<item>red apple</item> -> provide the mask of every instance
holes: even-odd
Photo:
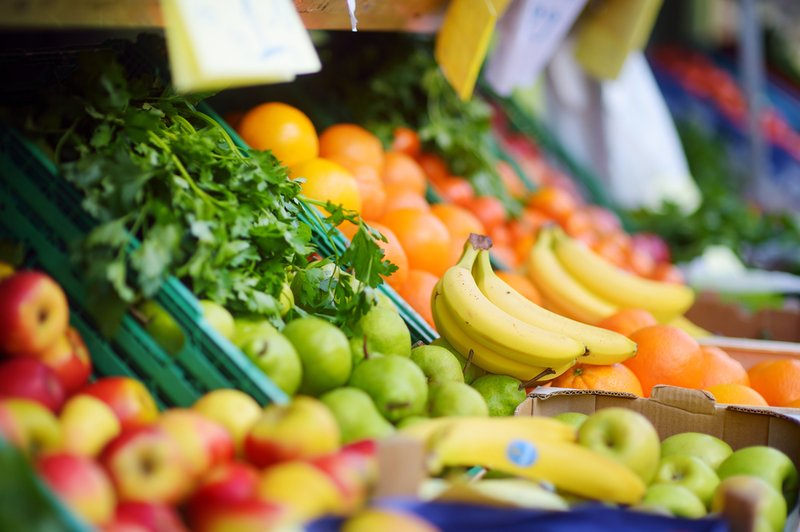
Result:
[[[157,502],[172,504],[180,502],[188,495],[193,484],[193,479],[181,454],[179,446],[163,428],[157,425],[135,427],[125,430],[107,445],[103,451],[100,460],[108,472],[116,488],[119,500],[124,501]]]
[[[205,394],[192,406],[193,410],[198,412],[207,419],[218,423],[225,427],[233,438],[238,452],[242,449],[244,437],[262,413],[262,409],[253,398],[240,390],[232,389],[217,389]]]
[[[46,274],[35,271],[21,271],[0,281],[0,321],[3,325],[0,329],[0,351],[10,356],[37,356],[56,341],[67,330],[69,311],[66,295],[58,284]]]
[[[26,399],[9,398],[0,400],[0,408],[2,424],[0,430],[5,438],[14,443],[29,457],[35,457],[41,454],[59,451],[62,446],[62,437],[61,430],[58,420],[53,413],[39,402]]]
[[[39,359],[54,371],[62,384],[67,395],[71,395],[87,383],[92,371],[92,364],[88,349],[83,339],[75,328],[69,327],[64,335],[57,340],[54,344],[43,352]]]
[[[57,496],[73,511],[92,525],[101,525],[110,521],[114,514],[116,500],[113,486],[104,470],[93,459],[68,453],[57,453],[43,456],[38,461],[36,467],[38,473]]]
[[[282,462],[267,468],[262,472],[256,490],[256,496],[259,500],[286,507],[290,519],[297,523],[306,522],[331,513],[344,513],[348,508],[348,504],[336,483],[324,472],[310,463],[302,460]]]
[[[363,505],[377,476],[377,447],[374,441],[364,440],[344,447],[338,452],[313,459],[311,463],[328,475],[340,490],[344,503],[342,510],[346,513],[353,512]]]
[[[258,467],[264,467],[287,460],[312,458],[334,452],[340,447],[340,432],[335,418],[325,404],[315,398],[304,396],[297,396],[288,404],[270,404],[264,410],[262,415],[251,428],[244,440],[244,452],[247,459]]]
[[[81,394],[89,395],[97,398],[109,405],[119,419],[123,431],[129,428],[148,424],[156,420],[158,416],[158,409],[154,399],[145,386],[138,380],[127,377],[106,377],[98,380],[86,386],[80,390]]]
[[[69,398],[62,408],[59,420],[63,437],[63,446],[66,451],[86,456],[97,456],[107,444],[121,432],[121,425],[114,412],[107,404],[93,396],[78,394]]]
[[[53,412],[58,412],[65,399],[65,392],[54,371],[38,360],[31,358],[16,358],[0,362],[0,398],[8,398],[12,397],[23,398],[37,401]]]
[[[258,500],[252,499],[225,504],[212,504],[204,508],[201,512],[197,514],[191,524],[194,532],[263,532],[269,530],[277,530],[289,524],[287,510],[280,505]]]
[[[192,522],[197,522],[196,517],[206,508],[213,505],[227,505],[253,499],[259,476],[258,470],[247,463],[232,461],[215,466],[203,477],[189,500],[187,507],[188,513]]]
[[[174,408],[163,412],[157,423],[167,431],[179,445],[181,453],[186,460],[192,474],[196,476],[202,475],[215,465],[232,460],[235,453],[235,446],[231,435],[223,426],[206,418],[199,413],[191,410]]]
[[[177,511],[171,506],[161,503],[128,501],[117,504],[114,522],[117,525],[137,526],[148,532],[184,532],[188,530]]]

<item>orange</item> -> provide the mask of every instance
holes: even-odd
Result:
[[[628,368],[622,364],[617,363],[610,365],[597,365],[577,364],[551,382],[554,387],[594,390],[600,390],[632,393],[638,396],[643,396],[643,389],[636,375]]]
[[[434,287],[440,278],[428,272],[420,270],[409,269],[406,281],[401,289],[398,293],[419,315],[425,319],[427,323],[434,327],[434,322],[431,309],[431,297]]]
[[[487,231],[491,231],[494,227],[507,221],[508,216],[504,206],[500,200],[496,198],[488,196],[476,197],[468,202],[466,206],[483,224]]]
[[[513,243],[512,235],[507,223],[502,223],[495,226],[488,232],[494,246],[500,246],[511,247]]]
[[[800,408],[800,399],[798,399],[796,400],[791,402],[784,406],[791,408]]]
[[[627,254],[627,265],[632,272],[642,277],[650,277],[655,268],[656,264],[651,255],[639,249],[631,247]]]
[[[475,193],[473,187],[466,179],[456,176],[449,176],[434,183],[434,189],[445,201],[459,205],[466,206],[475,197]]]
[[[430,212],[436,216],[447,228],[451,239],[451,245],[450,260],[451,264],[456,263],[462,252],[464,244],[470,233],[484,234],[484,229],[482,224],[472,213],[460,206],[448,204],[435,204],[430,206]]]
[[[310,198],[322,201],[329,201],[335,204],[341,204],[344,208],[360,212],[362,206],[358,183],[351,173],[341,166],[331,161],[321,158],[315,158],[290,168],[292,179],[302,178],[306,181],[301,184],[302,193]]]
[[[624,335],[629,336],[636,331],[645,327],[656,325],[657,321],[653,315],[647,311],[642,309],[622,309],[600,321],[596,325],[602,328],[609,329]]]
[[[679,284],[685,284],[685,279],[679,268],[669,263],[666,262],[662,263],[656,264],[649,277],[652,279],[664,282]]]
[[[384,189],[386,193],[386,199],[384,209],[384,216],[390,212],[402,208],[412,208],[426,211],[430,210],[430,206],[424,196],[406,187],[395,185],[385,185]]]
[[[451,240],[447,227],[432,213],[416,209],[402,208],[388,212],[380,222],[395,233],[407,255],[410,268],[423,270],[438,276],[442,275],[453,263],[450,256]]]
[[[379,173],[382,167],[384,155],[382,144],[377,137],[359,125],[343,123],[331,126],[324,130],[319,138],[319,146],[320,156],[333,160],[355,173],[358,166],[369,166]]]
[[[597,239],[592,246],[592,249],[598,254],[613,264],[619,267],[626,267],[628,262],[627,248],[624,245],[621,240],[612,234],[608,234]]]
[[[427,179],[422,169],[416,161],[408,155],[402,152],[390,151],[385,154],[382,175],[382,179],[385,185],[395,185],[405,187],[416,192],[421,195],[425,195],[427,184]]]
[[[703,389],[713,394],[717,402],[723,404],[747,405],[760,406],[769,406],[766,400],[754,389],[742,384],[730,383],[726,384],[718,384]]]
[[[513,248],[518,260],[522,262],[527,258],[536,240],[535,236],[532,234],[528,234],[516,239],[513,244]]]
[[[278,102],[272,102],[259,105],[247,112],[241,119],[238,125],[237,132],[248,145],[257,150],[269,150],[286,166],[291,167],[318,157],[319,153],[319,140],[311,120],[303,113],[294,107]]]
[[[527,194],[528,190],[525,184],[512,166],[507,161],[499,160],[496,164],[496,168],[506,189],[511,196],[515,198],[522,198]]]
[[[697,343],[693,338],[683,331],[674,327],[663,325],[653,325],[635,331],[630,337],[638,346],[637,354],[633,358],[626,360],[624,364],[639,378],[645,396],[649,397],[652,387],[658,384],[678,386],[689,388],[698,388],[702,379],[702,356]]]
[[[408,277],[409,265],[407,256],[398,238],[388,227],[376,222],[369,222],[370,227],[380,232],[386,238],[387,242],[376,240],[377,245],[382,248],[384,252],[384,259],[389,261],[399,268],[390,275],[384,277],[384,280],[393,288],[397,291],[401,290]]]
[[[706,346],[704,345],[700,347],[703,357],[703,373],[700,387],[704,389],[720,384],[728,384],[732,383],[745,385],[749,385],[749,378],[747,372],[744,368],[741,363],[736,360],[723,350],[714,346]]]
[[[530,197],[527,205],[536,209],[562,223],[570,214],[576,210],[580,203],[574,195],[562,188],[554,186],[545,186],[536,190]]]
[[[520,266],[521,262],[514,248],[509,245],[493,245],[491,249],[492,256],[505,268],[514,269]]]
[[[603,207],[594,205],[590,205],[581,210],[590,218],[593,230],[600,235],[604,235],[620,231],[622,227],[618,216],[611,211]]]
[[[354,174],[362,200],[362,217],[366,220],[378,220],[384,214],[387,195],[384,185],[379,176],[378,172],[372,167],[364,165],[355,166]]]
[[[785,358],[787,359],[770,360],[759,363],[749,369],[748,374],[752,388],[759,392],[771,406],[785,406],[800,399],[800,360]]]
[[[429,181],[436,184],[444,180],[450,175],[448,167],[445,161],[438,155],[430,153],[421,153],[417,159],[417,161],[425,173]]]
[[[418,134],[412,129],[405,127],[397,127],[393,133],[393,138],[391,146],[391,150],[404,153],[416,159],[420,155],[421,143]]]
[[[569,235],[574,237],[577,235],[593,232],[591,217],[582,210],[576,210],[569,214],[568,214],[561,225],[565,232]]]
[[[522,295],[536,304],[541,305],[542,299],[538,290],[529,279],[525,275],[508,271],[502,271],[498,270],[495,274]]]

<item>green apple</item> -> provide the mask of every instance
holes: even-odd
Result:
[[[303,370],[300,358],[292,343],[283,335],[274,328],[270,329],[263,327],[258,331],[252,332],[240,346],[244,354],[253,361],[258,368],[277,386],[285,393],[290,396],[296,393],[302,380]]]
[[[410,354],[411,360],[419,366],[427,378],[429,384],[451,381],[460,382],[464,382],[461,366],[456,358],[451,352],[444,348],[438,346],[428,345],[422,345],[412,349]]]
[[[339,328],[320,318],[310,316],[296,319],[287,324],[283,331],[284,336],[291,342],[300,358],[302,366],[302,379],[299,392],[308,395],[316,396],[345,384],[350,376],[352,368],[352,360],[350,347],[347,337]]]
[[[797,499],[798,487],[798,470],[788,456],[777,449],[766,446],[751,446],[737,450],[724,461],[720,465],[717,471],[718,476],[722,480],[735,475],[750,475],[759,477],[766,481],[783,495],[789,508],[793,508]]]
[[[714,470],[702,460],[694,456],[686,455],[673,455],[662,458],[654,482],[668,484],[672,483],[680,485],[689,489],[708,507],[712,497],[720,481]]]
[[[480,417],[485,417],[489,415],[488,407],[483,397],[474,389],[465,383],[449,381],[436,384],[432,384],[429,388],[428,399],[428,410],[431,417],[471,416]]]
[[[702,460],[715,471],[719,466],[733,451],[729,444],[718,438],[707,434],[696,432],[683,432],[666,438],[661,443],[661,454],[662,458],[674,455],[687,455],[694,456]]]
[[[475,380],[488,373],[486,371],[474,364],[470,363],[468,365],[468,360],[462,355],[448,342],[444,338],[440,337],[430,343],[430,345],[443,347],[452,353],[457,359],[461,367],[465,383],[470,384]]]
[[[787,517],[787,505],[783,496],[768,482],[756,476],[744,475],[735,475],[723,479],[715,492],[711,505],[712,512],[719,512],[723,510],[727,493],[733,491],[741,493],[743,497],[755,499],[757,519],[762,523],[768,524],[767,530],[774,532],[783,531]],[[755,530],[761,530],[757,526]]]
[[[159,304],[152,300],[147,300],[139,306],[138,310],[144,318],[144,329],[167,354],[172,355],[176,355],[183,347],[185,341],[183,331],[171,315],[164,310]]]
[[[657,483],[649,486],[640,504],[646,506],[663,508],[667,510],[675,516],[689,518],[700,518],[707,514],[706,509],[701,500],[690,490],[682,486],[675,484],[661,484]]]
[[[578,443],[622,463],[638,475],[648,485],[652,479],[658,467],[660,456],[660,442],[658,434],[650,421],[640,413],[620,407],[613,407],[599,410],[588,416],[578,431]]]
[[[234,319],[230,312],[223,306],[211,300],[200,300],[199,303],[203,313],[203,317],[214,330],[229,340],[233,340],[234,330]]]
[[[521,381],[511,376],[488,374],[475,379],[470,385],[482,395],[488,407],[490,416],[513,416],[516,409],[526,398],[526,391],[521,385]]]
[[[576,430],[580,429],[581,425],[588,419],[588,415],[583,413],[577,412],[562,412],[551,417],[574,427]]]

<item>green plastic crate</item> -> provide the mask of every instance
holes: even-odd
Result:
[[[389,298],[396,307],[410,330],[412,342],[422,341],[426,344],[439,337],[432,327],[386,283],[381,283],[379,290]],[[337,229],[329,239],[324,236],[332,228],[322,220],[318,220],[308,211],[300,218],[313,228],[314,242],[321,251],[330,255],[343,253],[348,245],[348,240]],[[223,119],[207,104],[201,104],[200,109],[220,123],[238,146],[243,147],[248,146],[230,125]]]
[[[145,383],[162,406],[188,406],[206,392],[220,388],[236,388],[249,394],[262,404],[287,401],[286,395],[259,370],[242,352],[214,330],[202,318],[202,311],[194,295],[175,278],[170,278],[154,299],[176,320],[185,337],[184,347],[174,356],[168,355],[145,331],[133,315],[127,314],[112,338],[104,338],[94,328],[87,312],[87,283],[70,259],[68,250],[94,226],[93,220],[81,207],[81,193],[57,174],[56,167],[29,142],[8,127],[0,127],[0,235],[21,242],[29,254],[25,265],[44,269],[63,287],[71,303],[71,320],[86,341],[98,375],[132,375]]]

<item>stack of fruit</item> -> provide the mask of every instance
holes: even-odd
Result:
[[[744,447],[735,451],[724,441],[706,434],[687,432],[673,435],[661,441],[658,432],[647,418],[633,410],[622,408],[605,408],[588,415],[571,412],[554,417],[520,417],[500,419],[454,419],[432,420],[405,429],[404,433],[423,441],[429,453],[429,465],[431,473],[440,473],[449,468],[483,466],[493,472],[517,478],[480,480],[467,485],[491,497],[526,506],[556,510],[595,501],[642,511],[696,519],[722,510],[730,491],[749,496],[755,502],[758,530],[781,531],[798,497],[798,471],[788,456],[774,448],[763,446]],[[438,482],[424,490],[427,496],[435,496],[448,486],[450,482]],[[544,481],[555,489],[549,491],[540,484]]]
[[[339,412],[350,413],[349,408],[329,409],[324,402],[309,396],[298,396],[288,405],[273,404],[262,409],[250,396],[233,389],[215,390],[198,399],[191,408],[170,408],[160,413],[154,397],[140,381],[127,377],[101,377],[90,383],[91,359],[78,334],[68,328],[69,308],[64,292],[49,276],[35,271],[10,272],[0,283],[0,306],[5,324],[0,337],[0,351],[5,358],[0,365],[0,437],[21,450],[54,493],[84,521],[108,531],[137,526],[147,530],[185,530],[184,520],[195,530],[259,530],[285,527],[329,514],[351,515],[362,507],[377,476],[376,442],[340,431]],[[241,337],[266,349],[266,344],[282,346],[279,333],[266,323],[237,323],[238,329],[252,329]],[[296,328],[309,350],[336,343],[327,336],[331,330],[310,329],[298,319],[286,334],[291,339]],[[317,320],[340,335],[339,345],[349,365],[351,353],[346,337],[331,324]],[[391,522],[403,518],[380,513],[353,518]],[[312,382],[302,381],[309,392],[320,391]],[[321,378],[333,378],[321,368],[313,373]],[[323,353],[317,361],[321,364],[330,353]]]

